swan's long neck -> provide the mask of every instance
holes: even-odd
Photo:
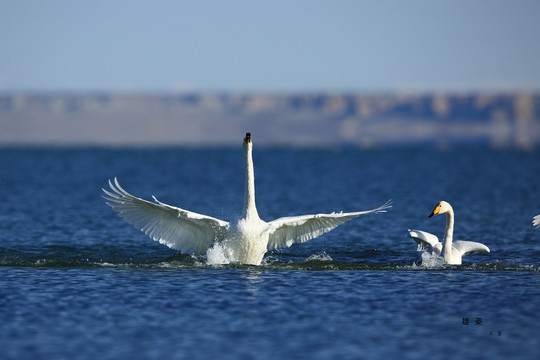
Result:
[[[258,213],[256,208],[255,197],[254,167],[253,165],[252,154],[251,146],[245,149],[245,194],[244,211],[243,215],[246,219],[250,218],[254,218],[259,219]]]
[[[446,214],[446,225],[444,241],[444,246],[443,250],[445,254],[449,254],[451,253],[453,237],[454,223],[454,213],[452,209],[450,209]]]

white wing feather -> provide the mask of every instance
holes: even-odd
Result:
[[[109,185],[113,192],[102,189],[105,193],[104,198],[108,200],[107,204],[125,220],[139,229],[153,239],[171,248],[187,253],[204,254],[214,241],[224,238],[229,227],[229,223],[221,220],[168,205],[160,202],[154,196],[155,204],[131,195],[121,187],[115,177],[114,184],[109,180]]]
[[[534,215],[533,222],[533,226],[537,228],[540,228],[540,214],[535,216]]]
[[[485,245],[481,243],[469,241],[462,241],[458,240],[453,242],[452,245],[461,255],[461,256],[465,256],[469,254],[473,254],[481,252],[490,252],[490,249]]]
[[[419,244],[419,251],[422,251],[421,246],[428,246],[433,253],[440,255],[442,251],[442,243],[438,241],[437,236],[427,232],[419,230],[409,230],[409,236]],[[485,245],[481,243],[469,241],[462,241],[458,240],[452,242],[452,246],[461,256],[465,256],[471,254],[482,252],[490,252],[489,248]]]
[[[268,228],[267,232],[269,233],[268,250],[277,249],[290,246],[294,243],[302,243],[317,237],[354,218],[367,214],[384,212],[391,207],[391,200],[376,209],[358,212],[306,215],[280,218],[268,223]]]
[[[440,255],[442,248],[442,243],[439,241],[437,236],[428,232],[419,230],[409,230],[408,236],[413,239],[418,245],[418,251],[423,251],[428,250],[435,254]]]

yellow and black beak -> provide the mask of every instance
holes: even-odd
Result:
[[[249,132],[247,132],[245,137],[244,140],[245,143],[250,143],[251,141],[250,136],[251,138],[251,133]]]
[[[432,212],[428,217],[429,218],[430,218],[435,215],[438,215],[440,212],[440,207],[441,207],[440,203],[438,204],[437,205]]]

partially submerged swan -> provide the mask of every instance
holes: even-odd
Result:
[[[125,220],[138,228],[154,240],[182,252],[203,255],[216,244],[227,250],[225,254],[229,262],[237,262],[245,264],[260,265],[266,251],[290,246],[294,243],[301,243],[317,237],[356,217],[373,213],[385,212],[391,205],[391,200],[376,209],[356,212],[307,215],[280,218],[270,222],[260,220],[255,203],[254,167],[253,169],[251,134],[247,133],[243,143],[245,158],[245,195],[243,215],[237,222],[231,223],[165,204],[159,201],[154,196],[155,204],[131,195],[120,186],[116,178],[109,185],[113,192],[103,189],[108,204]]]
[[[532,222],[534,227],[539,228],[540,228],[540,214],[534,217]]]
[[[419,251],[427,250],[436,255],[442,255],[446,264],[457,265],[462,264],[462,257],[471,254],[482,252],[490,252],[489,248],[485,245],[481,243],[468,241],[453,241],[454,217],[454,213],[450,204],[444,201],[440,201],[436,206],[433,211],[429,216],[431,218],[432,216],[445,213],[446,215],[446,227],[443,245],[436,236],[427,232],[419,230],[409,230],[409,236],[417,242]]]

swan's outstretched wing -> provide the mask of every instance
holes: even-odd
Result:
[[[423,231],[419,230],[409,230],[408,236],[413,239],[418,245],[418,251],[422,251],[429,250],[433,253],[440,255],[442,248],[442,243],[438,239],[436,235]]]
[[[540,214],[535,216],[534,217],[532,222],[534,227],[539,228],[540,228]]]
[[[483,244],[478,242],[466,241],[458,241],[460,240],[452,242],[452,246],[460,253],[461,256],[465,256],[469,254],[473,254],[481,252],[490,252],[490,250],[487,246]]]
[[[151,238],[171,248],[187,253],[204,254],[214,241],[224,238],[229,226],[227,222],[171,206],[160,202],[154,197],[155,204],[131,195],[121,187],[115,177],[114,183],[108,182],[113,192],[102,189],[105,193],[104,197],[111,208],[119,213],[122,218],[142,231]]]
[[[360,212],[342,213],[307,215],[280,218],[268,223],[268,228],[267,232],[269,233],[268,250],[276,249],[290,246],[294,243],[302,243],[317,237],[356,217],[373,213],[386,212],[386,209],[391,208],[391,200],[375,209]]]

